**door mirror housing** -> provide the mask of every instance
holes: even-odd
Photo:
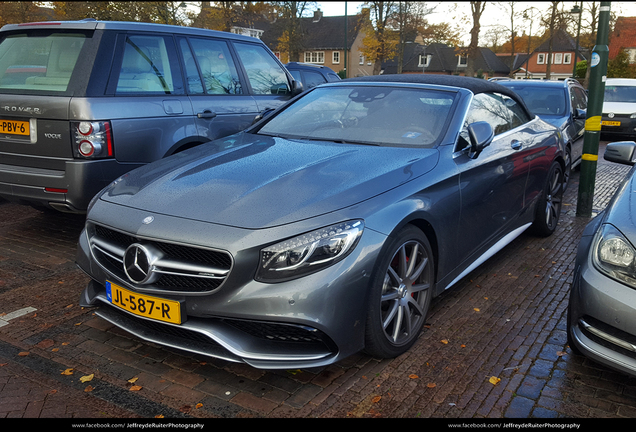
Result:
[[[492,127],[488,122],[480,121],[468,125],[468,134],[470,138],[470,158],[476,158],[483,149],[490,145],[494,137],[494,131]]]
[[[624,141],[622,142],[617,142],[609,143],[606,148],[604,156],[604,159],[609,161],[633,166],[636,162],[635,154],[636,146],[636,142],[632,141]]]

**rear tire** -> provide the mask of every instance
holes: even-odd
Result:
[[[393,358],[406,352],[416,341],[426,320],[433,292],[434,260],[429,241],[422,231],[409,225],[395,236],[379,260],[373,280],[369,302],[366,328],[365,351],[376,358]]]
[[[551,235],[556,229],[560,216],[562,205],[562,201],[564,190],[564,173],[561,164],[555,161],[550,168],[544,189],[537,205],[535,219],[533,223],[533,230],[538,236],[547,237]]]

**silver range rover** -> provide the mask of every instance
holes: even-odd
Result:
[[[227,33],[186,27],[124,22],[102,22],[89,19],[75,22],[49,22],[5,25],[0,31],[0,198],[67,212],[83,213],[94,195],[113,180],[132,169],[206,142],[238,132],[251,125],[258,113],[277,107],[302,89],[269,49],[258,39]]]

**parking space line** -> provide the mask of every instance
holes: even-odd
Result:
[[[9,321],[32,312],[36,311],[38,309],[31,307],[26,307],[9,313],[0,317],[0,327],[2,327],[9,324],[8,320]]]

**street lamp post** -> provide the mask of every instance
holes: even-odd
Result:
[[[528,53],[526,62],[526,79],[528,78],[529,74],[528,67],[529,69],[529,64],[531,53],[531,43],[532,25],[534,17],[534,13],[533,12],[537,10],[536,8],[532,7],[530,7],[523,12],[523,18],[527,20],[528,18],[530,21],[529,33],[528,44]],[[527,11],[531,11],[530,15]]]
[[[580,8],[576,3],[570,12],[572,14],[578,14],[578,18],[577,33],[575,49],[575,54],[573,62],[573,69],[572,78],[576,78],[577,60],[579,53],[579,43],[581,26],[582,8],[582,0]]]

